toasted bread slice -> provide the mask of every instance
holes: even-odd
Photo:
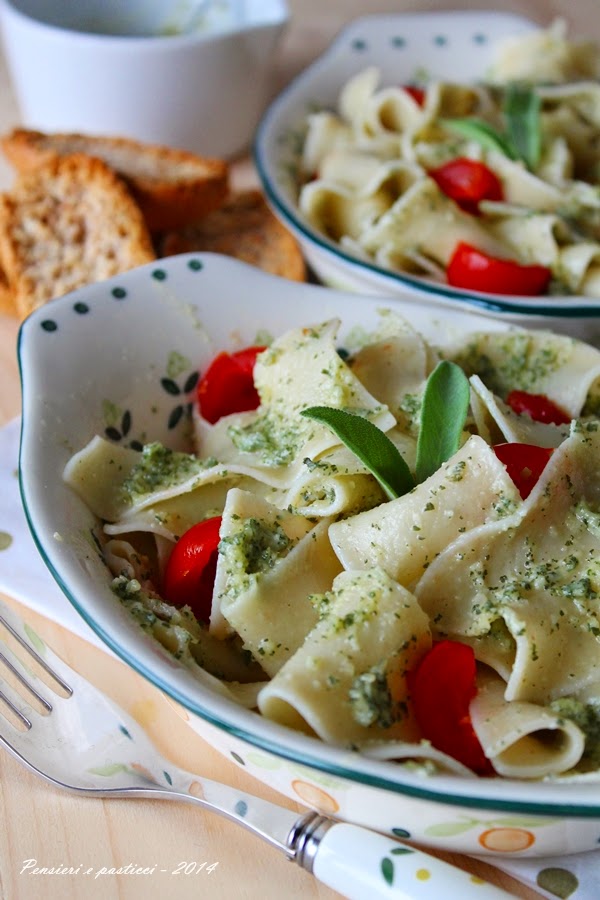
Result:
[[[18,177],[11,191],[0,196],[0,263],[15,301],[17,314],[22,317],[52,299],[86,284],[106,278],[155,259],[151,238],[140,210],[124,182],[101,160],[80,154],[56,158]]]
[[[151,231],[158,232],[187,225],[219,207],[227,195],[228,189],[229,168],[225,161],[202,157],[186,151],[145,143],[122,137],[110,137],[69,133],[46,133],[18,128],[3,137],[1,143],[4,154],[12,165],[20,172],[31,170],[55,157],[79,153],[100,158],[120,175],[128,185],[141,210]]]
[[[272,213],[260,191],[252,189],[234,194],[217,210],[190,226],[165,234],[160,249],[161,255],[166,256],[187,252],[202,251],[215,252],[232,256],[271,273],[296,281],[303,281],[306,276],[305,263],[297,241]]]

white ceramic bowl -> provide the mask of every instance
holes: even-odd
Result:
[[[255,163],[265,192],[274,211],[298,239],[308,262],[320,280],[329,285],[343,289],[390,295],[401,293],[408,287],[434,298],[443,306],[460,309],[476,308],[528,327],[541,325],[595,342],[600,338],[600,300],[578,296],[512,297],[457,289],[436,281],[389,270],[353,255],[312,227],[298,208],[299,169],[308,113],[323,109],[335,109],[341,89],[350,77],[370,66],[376,66],[381,72],[381,85],[418,83],[420,71],[429,76],[466,84],[481,79],[492,61],[494,45],[504,38],[525,33],[541,26],[511,13],[462,11],[449,13],[378,14],[357,19],[343,29],[325,53],[288,85],[269,107],[259,125],[254,144]]]
[[[54,0],[0,0],[0,18],[5,54],[23,125],[45,131],[68,131],[122,136],[185,149],[207,156],[231,158],[247,149],[260,116],[273,93],[270,78],[274,50],[289,17],[285,0],[233,0],[210,4],[222,13],[208,16],[187,34],[182,31],[192,2],[170,3],[160,0],[80,0],[74,4]]]
[[[391,306],[431,339],[455,330],[506,330],[506,325],[471,312],[454,312],[450,321],[429,298],[407,295],[388,301],[280,279],[222,255],[188,254],[162,260],[67,295],[36,311],[22,324],[18,347],[23,389],[23,420],[20,459],[21,495],[35,541],[48,568],[77,611],[111,649],[176,702],[190,724],[222,752],[264,782],[295,799],[348,820],[432,846],[469,853],[535,856],[591,849],[600,841],[600,799],[596,787],[584,784],[528,783],[503,779],[469,779],[446,775],[430,777],[333,747],[269,721],[200,685],[194,676],[137,625],[110,590],[111,577],[90,534],[95,518],[61,478],[66,461],[94,435],[107,433],[123,444],[146,439],[182,447],[194,375],[217,351],[254,342],[259,327],[276,336],[291,327],[320,322],[331,316],[341,316],[344,330],[375,325],[382,305]],[[170,354],[186,363],[179,376],[165,379]]]

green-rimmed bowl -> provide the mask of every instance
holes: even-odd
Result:
[[[152,439],[182,449],[198,373],[219,349],[234,349],[254,342],[259,330],[275,336],[292,327],[311,325],[336,316],[342,319],[341,340],[353,329],[375,327],[382,307],[394,308],[434,343],[468,331],[508,329],[504,322],[461,310],[448,317],[425,295],[406,294],[387,300],[280,279],[222,255],[187,254],[166,259],[76,291],[37,310],[21,326],[18,349],[23,391],[20,480],[23,503],[35,541],[47,566],[73,606],[108,647],[176,702],[181,713],[212,744],[262,781],[296,799],[347,820],[443,849],[472,853],[535,856],[588,850],[600,842],[600,788],[590,783],[536,783],[430,774],[336,748],[267,720],[209,689],[136,623],[110,590],[111,577],[92,533],[98,522],[82,502],[62,480],[66,461],[97,433],[121,445],[137,447]]]
[[[299,241],[309,265],[321,281],[338,289],[389,295],[401,294],[407,287],[433,299],[447,309],[475,309],[527,327],[546,327],[596,343],[600,340],[600,300],[581,296],[511,297],[458,289],[431,279],[393,271],[356,256],[322,234],[310,225],[298,208],[299,168],[308,114],[319,109],[335,109],[341,88],[351,77],[371,65],[380,69],[382,84],[415,83],[424,72],[431,78],[445,78],[461,84],[480,80],[491,64],[495,42],[542,27],[527,19],[507,12],[460,12],[381,14],[356,19],[343,29],[325,53],[290,83],[268,108],[259,125],[254,142],[254,159],[263,188],[275,213]]]

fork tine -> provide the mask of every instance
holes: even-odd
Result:
[[[52,692],[58,696],[58,687],[66,698],[72,696],[73,690],[36,650],[28,638],[24,625],[15,620],[4,607],[0,613],[0,712],[2,719],[16,731],[25,732],[30,731],[33,726],[32,714],[46,716],[53,712]],[[47,674],[49,683],[38,675],[40,671]],[[38,668],[37,672],[31,668],[34,663]]]
[[[0,650],[0,663],[8,669],[22,686],[50,713],[53,707],[51,703],[37,690],[33,686],[30,681],[26,679],[22,673],[11,661],[4,651]],[[6,697],[3,698],[8,702]]]
[[[57,672],[53,670],[50,666],[37,652],[33,646],[20,635],[7,619],[5,615],[0,614],[0,623],[13,637],[19,644],[35,661],[61,688],[68,696],[72,696],[72,689],[61,677]],[[32,690],[31,686],[25,681],[23,683]],[[23,680],[21,675],[15,672],[21,681]],[[12,665],[6,660],[9,666]]]
[[[9,724],[11,732],[15,730],[22,733],[32,729],[34,716],[44,718],[51,713],[52,707],[39,692],[34,690],[24,677],[17,671],[18,659],[14,665],[7,659],[4,653],[0,653],[0,732],[4,724]],[[14,673],[18,684],[5,679],[5,674],[2,670],[5,660],[9,670]],[[34,697],[39,699],[40,706],[36,707],[33,701]],[[23,685],[27,691],[19,689],[19,685]]]
[[[22,726],[24,730],[30,730],[32,726],[32,722],[15,704],[7,695],[4,691],[0,690],[0,703],[4,704],[5,708],[13,715]],[[1,710],[0,715],[2,715]]]

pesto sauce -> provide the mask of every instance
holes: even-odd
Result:
[[[600,385],[597,380],[591,387],[587,396],[580,416],[583,418],[590,416],[597,418],[600,417]]]
[[[491,504],[496,517],[499,519],[512,515],[516,510],[519,502],[514,498],[512,498],[500,492],[497,499]]]
[[[503,618],[500,617],[491,623],[489,630],[487,633],[490,638],[494,640],[499,647],[510,657],[514,657],[516,650],[516,642],[514,637],[509,630]]]
[[[399,403],[398,413],[402,413],[404,420],[404,427],[408,434],[416,437],[419,431],[422,402],[422,395],[411,393],[404,394]]]
[[[230,426],[227,432],[232,442],[237,449],[243,452],[256,453],[264,465],[273,467],[287,465],[293,460],[302,442],[302,436],[296,427],[291,427],[289,423],[277,416],[268,414],[260,416],[253,421],[243,426]]]
[[[366,727],[374,725],[384,728],[389,728],[396,720],[395,709],[386,675],[386,665],[384,661],[355,677],[348,693],[351,706],[352,717],[360,725]]]
[[[325,618],[329,615],[330,605],[333,600],[334,596],[332,592],[324,592],[326,593],[310,594],[308,600],[316,611],[320,619]]]
[[[144,446],[140,460],[133,468],[123,484],[122,490],[126,498],[132,502],[140,496],[183,483],[196,474],[217,464],[215,458],[200,459],[193,454],[189,454],[172,450],[158,442],[154,442]]]
[[[113,592],[134,617],[140,626],[147,631],[151,631],[154,624],[158,621],[158,617],[145,603],[146,596],[142,589],[138,579],[129,579],[125,576],[116,576],[111,583],[111,588]]]
[[[509,335],[493,347],[493,357],[486,351],[485,342],[477,336],[462,350],[453,357],[453,361],[460,365],[467,377],[478,375],[489,390],[503,397],[512,389],[519,389],[535,393],[538,386],[565,362],[560,353],[558,344],[550,341],[546,344],[539,345],[530,335]]]
[[[278,522],[270,523],[252,517],[244,520],[240,529],[233,534],[222,538],[219,544],[219,553],[225,557],[227,577],[227,596],[236,597],[247,588],[249,578],[263,574],[271,570],[279,559],[287,555],[296,542],[289,537]]]
[[[176,607],[163,600],[152,592],[145,590],[137,579],[122,575],[114,578],[111,584],[112,590],[140,627],[156,640],[174,657],[193,671],[198,666],[224,682],[239,682],[260,681],[264,679],[264,671],[244,649],[238,636],[222,641],[209,636],[207,625],[198,620],[189,606]]]
[[[196,618],[189,607],[177,608],[167,603],[158,596],[144,589],[139,581],[135,578],[129,578],[125,575],[115,576],[111,583],[111,589],[119,599],[145,630],[153,631],[153,626],[160,622],[183,628],[189,631],[191,637],[196,637],[198,633],[203,627]]]
[[[469,574],[472,585],[484,598],[473,605],[473,615],[485,617],[499,613],[504,606],[518,606],[528,601],[535,592],[543,591],[550,597],[562,601],[556,612],[559,617],[574,615],[580,620],[580,628],[600,637],[600,622],[598,616],[598,597],[595,558],[589,552],[586,556],[567,552],[555,558],[536,560],[534,544],[528,542],[527,550],[519,567],[513,575],[501,574],[497,584],[490,584],[485,561],[472,565]],[[565,523],[565,530],[574,536],[570,542],[574,548],[578,545],[577,535],[585,528],[592,530],[600,525],[600,516],[591,510],[584,501],[579,501],[568,514]],[[560,627],[560,618],[554,623],[549,622],[547,626],[552,630]]]
[[[571,559],[575,559],[575,568],[578,564],[578,559],[568,557],[565,559],[548,561],[525,567],[513,578],[502,576],[500,585],[491,587],[490,592],[495,602],[491,606],[517,603],[525,599],[530,592],[542,590],[553,596],[578,601],[577,606],[581,611],[585,611],[589,616],[593,616],[593,608],[583,610],[582,600],[597,600],[598,594],[593,588],[591,577],[585,575],[568,580],[565,576],[572,566]],[[591,621],[586,627],[595,632],[595,627]],[[485,572],[479,572],[481,579],[485,578]]]
[[[579,727],[585,736],[585,747],[582,762],[585,767],[596,768],[600,765],[600,705],[589,703],[585,703],[574,698],[567,696],[551,701],[549,708],[557,715],[572,722]]]
[[[323,639],[344,633],[346,638],[352,640],[358,628],[376,617],[379,612],[380,602],[383,592],[390,592],[391,588],[382,585],[376,573],[367,571],[362,571],[355,574],[361,589],[361,600],[360,605],[340,614],[337,602],[346,588],[342,588],[322,594],[311,595],[310,599],[312,604],[319,614],[319,620],[326,620],[326,626],[322,634]],[[373,582],[373,588],[367,588],[367,582]]]

